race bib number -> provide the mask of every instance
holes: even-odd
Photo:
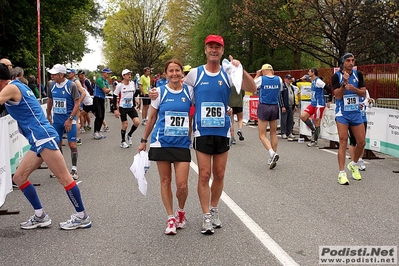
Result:
[[[225,125],[225,107],[223,103],[219,102],[203,102],[201,105],[201,127],[224,127]]]
[[[67,103],[65,98],[53,98],[53,112],[57,114],[66,114],[67,112]]]
[[[188,136],[189,134],[189,117],[188,112],[184,112],[166,111],[165,114],[165,126],[164,135],[167,136]]]
[[[124,102],[122,106],[124,108],[132,108],[133,106],[133,102],[132,100],[134,99],[130,98],[124,98]]]
[[[344,101],[344,111],[358,111],[359,109],[359,97],[355,94],[351,94],[349,95],[344,95],[343,99]]]

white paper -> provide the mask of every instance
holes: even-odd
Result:
[[[146,195],[147,191],[147,181],[145,177],[145,173],[149,170],[150,164],[150,162],[148,158],[148,153],[144,151],[140,151],[140,153],[136,154],[134,157],[132,165],[131,165],[130,169],[137,180],[138,181],[138,185],[140,192],[144,195]]]
[[[230,77],[234,86],[235,86],[237,93],[240,94],[243,77],[243,69],[241,64],[237,67],[236,67],[230,63],[227,59],[223,59],[222,64],[222,66],[224,70]]]

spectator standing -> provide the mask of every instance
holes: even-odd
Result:
[[[36,97],[36,98],[40,98],[40,95],[36,81],[36,77],[33,75],[29,75],[28,78],[28,86],[34,93]]]
[[[76,70],[74,69],[67,68],[67,76],[66,74],[67,79],[74,83],[75,83],[79,93],[79,108],[77,113],[76,114],[76,121],[77,121],[76,125],[77,135],[76,143],[79,147],[80,146],[82,145],[82,141],[80,137],[81,130],[80,115],[80,111],[82,107],[82,102],[85,97],[86,94],[84,89],[79,79],[75,77],[76,73]]]
[[[151,101],[148,97],[148,93],[151,88],[151,79],[150,75],[151,71],[150,67],[145,67],[144,70],[144,74],[140,77],[139,86],[140,91],[143,98],[142,101],[142,125],[146,124],[149,106],[151,102]]]
[[[257,112],[258,120],[258,132],[260,140],[269,153],[270,157],[268,161],[269,169],[275,169],[279,156],[277,153],[278,144],[277,133],[277,124],[279,117],[279,99],[283,86],[283,81],[279,76],[275,76],[273,68],[270,64],[264,64],[261,69],[256,72],[255,83],[258,89],[259,103]],[[269,134],[270,132],[270,141],[267,137],[267,127],[270,127]]]
[[[283,88],[281,92],[279,102],[281,114],[280,124],[282,137],[283,139],[294,140],[295,137],[292,132],[294,123],[294,114],[297,110],[297,104],[295,100],[295,93],[298,89],[292,83],[292,76],[288,73],[284,78]]]
[[[95,85],[93,102],[95,113],[94,132],[93,136],[97,141],[106,137],[101,132],[101,128],[104,120],[105,114],[105,103],[106,95],[111,92],[108,81],[109,77],[112,72],[109,68],[104,68],[101,73],[101,77],[97,78]]]
[[[3,64],[9,68],[9,70],[10,72],[12,68],[12,64],[10,60],[6,58],[2,58],[1,60],[0,58],[0,64]],[[8,114],[8,113],[4,104],[0,104],[0,117],[5,116]]]
[[[116,76],[112,76],[111,79],[112,89],[110,93],[112,95],[116,88],[119,83],[118,81],[118,77]],[[111,99],[109,99],[110,112],[113,113],[115,109],[114,103],[113,102],[113,98]],[[106,132],[105,130],[104,132]]]
[[[91,96],[93,93],[93,89],[89,80],[89,79],[86,78],[84,70],[79,70],[77,74],[80,82],[85,90],[85,96],[82,103],[82,108],[80,118],[81,129],[82,127],[81,133],[83,133],[86,131],[90,131],[91,129],[91,121],[90,112],[94,112],[93,99],[92,100]]]

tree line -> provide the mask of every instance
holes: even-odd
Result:
[[[166,1],[150,0],[109,0],[106,9],[93,0],[71,0],[67,2],[56,0],[41,0],[41,13],[42,51],[46,58],[46,64],[79,62],[88,50],[85,45],[88,34],[103,38],[104,46],[104,54],[107,65],[117,73],[126,68],[141,74],[143,67],[150,66],[157,72],[162,72],[164,62],[172,57],[177,58],[185,64],[196,66],[205,63],[204,48],[204,39],[209,34],[221,34],[225,40],[225,56],[232,55],[238,58],[249,72],[254,72],[264,63],[271,63],[276,70],[302,69],[312,67],[338,67],[341,55],[349,51],[356,55],[357,64],[369,64],[398,63],[399,28],[398,24],[399,10],[399,1],[369,0],[324,0],[319,1],[287,0],[173,0]],[[16,1],[0,0],[0,56],[9,58],[21,67],[35,70],[37,63],[36,6],[31,1],[23,0]]]

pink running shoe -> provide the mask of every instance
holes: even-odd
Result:
[[[183,210],[176,210],[175,214],[176,222],[176,226],[178,229],[182,229],[186,227],[186,222],[187,220],[185,216],[186,212]]]
[[[177,233],[176,228],[176,219],[174,217],[170,217],[167,222],[167,226],[165,230],[165,234],[170,235],[175,235]]]

